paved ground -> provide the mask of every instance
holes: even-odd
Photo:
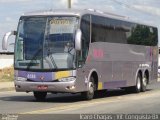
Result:
[[[101,112],[104,110],[97,109],[98,107],[96,106],[100,106],[104,104],[109,104],[106,106],[113,108],[103,112],[111,113],[110,112],[136,112],[136,110],[135,109],[123,109],[120,111],[121,107],[124,107],[124,105],[128,106],[128,103],[131,102],[131,104],[129,105],[133,105],[133,103],[137,103],[137,105],[142,104],[144,108],[143,104],[147,104],[146,106],[153,108],[151,107],[151,106],[160,108],[160,82],[158,82],[158,83],[150,85],[147,92],[142,93],[138,94],[128,94],[124,91],[120,90],[113,91],[109,91],[106,95],[101,95],[91,101],[82,101],[82,100],[79,94],[71,95],[73,94],[56,94],[58,95],[49,94],[47,98],[46,102],[36,102],[32,94],[33,93],[26,94],[28,93],[18,93],[14,91],[2,92],[0,92],[0,104],[1,110],[0,108],[0,113],[37,113],[36,111],[38,110],[38,113],[52,113],[53,111],[51,110],[55,109],[53,113],[55,113],[62,109],[67,110],[66,108],[72,108],[77,109],[75,108],[81,109],[86,108],[80,112],[85,113],[89,113],[89,112],[93,113],[97,111]],[[120,108],[119,110],[116,104],[120,103],[119,102],[124,104],[120,104]],[[96,109],[86,109],[92,107],[96,107]],[[79,113],[77,112],[79,111],[76,110],[71,112]],[[152,112],[156,112],[154,109],[152,109]],[[148,112],[150,112],[151,109],[148,109]],[[129,106],[133,108],[135,107],[134,106]],[[160,113],[160,109],[159,111],[156,111]],[[85,107],[87,104],[87,108]],[[144,112],[147,111],[146,109]],[[39,111],[39,110],[41,110],[43,111]],[[140,112],[140,111],[141,110],[137,111]]]
[[[26,94],[28,93],[19,93],[12,91],[0,92],[0,113],[4,114],[7,113],[25,114],[26,115],[22,115],[20,120],[36,120],[47,119],[49,120],[54,118],[58,119],[58,117],[62,117],[63,120],[70,119],[70,120],[81,117],[77,114],[110,114],[110,113],[114,114],[118,113],[119,114],[131,114],[136,113],[140,114],[145,113],[154,114],[159,113],[160,115],[160,81],[155,84],[149,85],[147,91],[142,93],[136,94],[135,93],[129,94],[124,91],[120,90],[110,91],[106,93],[108,94],[102,95],[102,94],[90,101],[83,101],[80,96],[79,94],[71,95],[73,94],[56,94],[58,95],[49,94],[46,101],[44,102],[36,102],[32,94],[33,93]],[[62,114],[64,115],[54,116],[52,115],[55,114]],[[63,114],[72,114],[73,115],[66,115]],[[35,114],[33,115],[28,115],[30,114]],[[155,120],[160,120],[160,116],[159,119]]]

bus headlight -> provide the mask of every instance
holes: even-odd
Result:
[[[27,79],[28,78],[21,77],[17,77],[17,81],[26,81]]]
[[[77,79],[74,77],[68,77],[66,78],[62,78],[58,80],[61,82],[68,82],[75,81]]]

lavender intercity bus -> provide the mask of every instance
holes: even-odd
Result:
[[[17,92],[32,92],[37,100],[45,100],[47,93],[81,93],[82,97],[88,100],[92,99],[94,96],[96,91],[119,88],[126,90],[137,92],[137,93],[146,91],[146,88],[148,84],[157,80],[158,54],[158,29],[150,25],[139,23],[126,17],[91,9],[85,10],[60,10],[38,11],[24,14],[20,17],[17,31],[12,31],[5,34],[3,41],[3,49],[7,49],[8,39],[10,35],[16,35],[15,46],[14,68],[15,70],[15,88]]]

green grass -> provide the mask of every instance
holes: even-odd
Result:
[[[14,79],[14,68],[13,67],[9,67],[9,68],[0,69],[0,82],[7,82],[15,80]]]

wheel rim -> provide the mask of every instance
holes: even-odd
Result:
[[[94,86],[92,82],[89,82],[89,94],[93,94],[94,90]]]
[[[143,79],[143,86],[147,86],[147,78],[145,76]]]
[[[141,82],[139,77],[138,76],[137,83],[137,89],[140,90],[141,88]]]

